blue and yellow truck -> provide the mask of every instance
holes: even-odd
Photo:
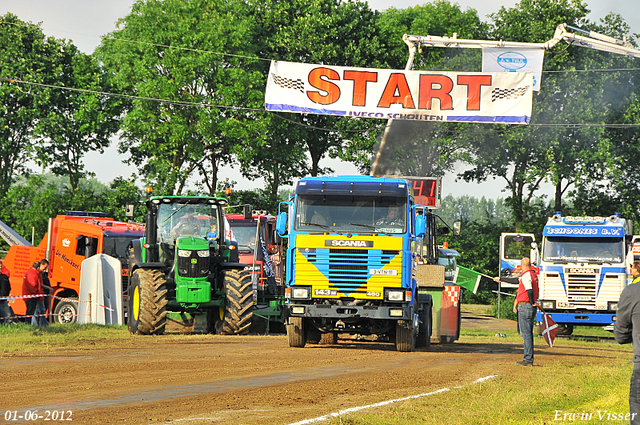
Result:
[[[417,245],[429,230],[431,235],[435,230],[435,218],[428,209],[415,203],[411,181],[401,178],[358,176],[305,177],[296,184],[295,194],[290,201],[280,204],[276,227],[279,235],[289,240],[286,258],[285,303],[289,346],[304,347],[307,343],[336,342],[338,334],[373,336],[375,340],[394,342],[398,351],[413,351],[416,346],[430,345],[433,298],[428,292],[419,290],[420,283],[416,278],[418,263]],[[437,255],[432,258],[433,274],[440,275],[444,284],[444,267],[437,264]]]

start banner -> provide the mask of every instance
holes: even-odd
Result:
[[[426,121],[492,123],[509,124],[528,124],[531,116],[533,75],[530,71],[522,73],[411,71],[333,66],[272,61],[267,82],[265,101],[267,111],[275,111],[370,118]]]

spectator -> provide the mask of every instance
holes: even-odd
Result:
[[[0,261],[0,298],[9,297],[11,289],[10,282],[8,275],[4,273],[5,269],[1,260]],[[0,322],[7,323],[12,323],[13,321],[12,317],[13,315],[12,309],[10,307],[7,299],[0,299]]]
[[[640,261],[635,261],[630,268],[630,273],[633,278],[633,284],[626,286],[621,293],[618,304],[618,308],[616,312],[616,320],[614,326],[614,335],[617,342],[621,344],[632,343],[634,352],[633,361],[633,370],[630,381],[629,403],[631,418],[630,424],[640,424],[640,285],[635,283],[639,281],[640,275]]]
[[[4,265],[2,260],[0,260],[0,273],[4,274],[5,275],[9,278],[11,277],[11,274],[9,269]]]
[[[524,366],[533,366],[534,358],[533,330],[536,319],[538,292],[538,278],[535,272],[531,267],[530,258],[526,257],[521,260],[521,269],[522,273],[518,280],[519,285],[513,307],[513,312],[517,314],[518,329],[523,341],[524,359],[515,363]],[[496,277],[494,281],[501,281],[512,282],[512,278],[504,278]]]
[[[48,325],[46,317],[46,310],[43,297],[44,293],[42,271],[46,270],[49,264],[48,260],[44,259],[42,261],[34,263],[30,269],[28,269],[23,279],[23,295],[31,296],[35,297],[26,298],[25,301],[27,308],[26,315],[31,317],[31,325],[34,326],[42,325],[44,326]],[[40,294],[40,298],[36,296]]]

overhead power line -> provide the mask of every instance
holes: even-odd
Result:
[[[241,111],[267,113],[290,123],[308,128],[324,131],[332,132],[353,133],[361,133],[369,131],[380,131],[378,127],[354,130],[319,127],[293,120],[264,109],[225,105],[220,105],[197,102],[180,101],[150,97],[77,88],[41,83],[33,82],[12,78],[0,77],[0,81],[6,81],[12,83],[23,84],[31,86],[63,90],[81,93],[93,94],[127,99],[161,103],[179,106],[205,108],[211,108]],[[633,128],[640,127],[640,124],[617,124],[595,123],[566,123],[562,124],[546,123],[533,123],[528,126],[563,128],[595,128],[599,127],[610,128]],[[444,129],[442,132],[454,134],[489,134],[500,133],[501,131],[478,132],[474,131],[469,132]]]

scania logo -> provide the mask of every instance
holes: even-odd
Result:
[[[325,240],[325,246],[334,247],[373,247],[373,241],[351,240]]]
[[[514,72],[522,68],[527,65],[527,58],[523,54],[516,52],[507,52],[498,56],[497,61],[498,65],[510,72]]]

